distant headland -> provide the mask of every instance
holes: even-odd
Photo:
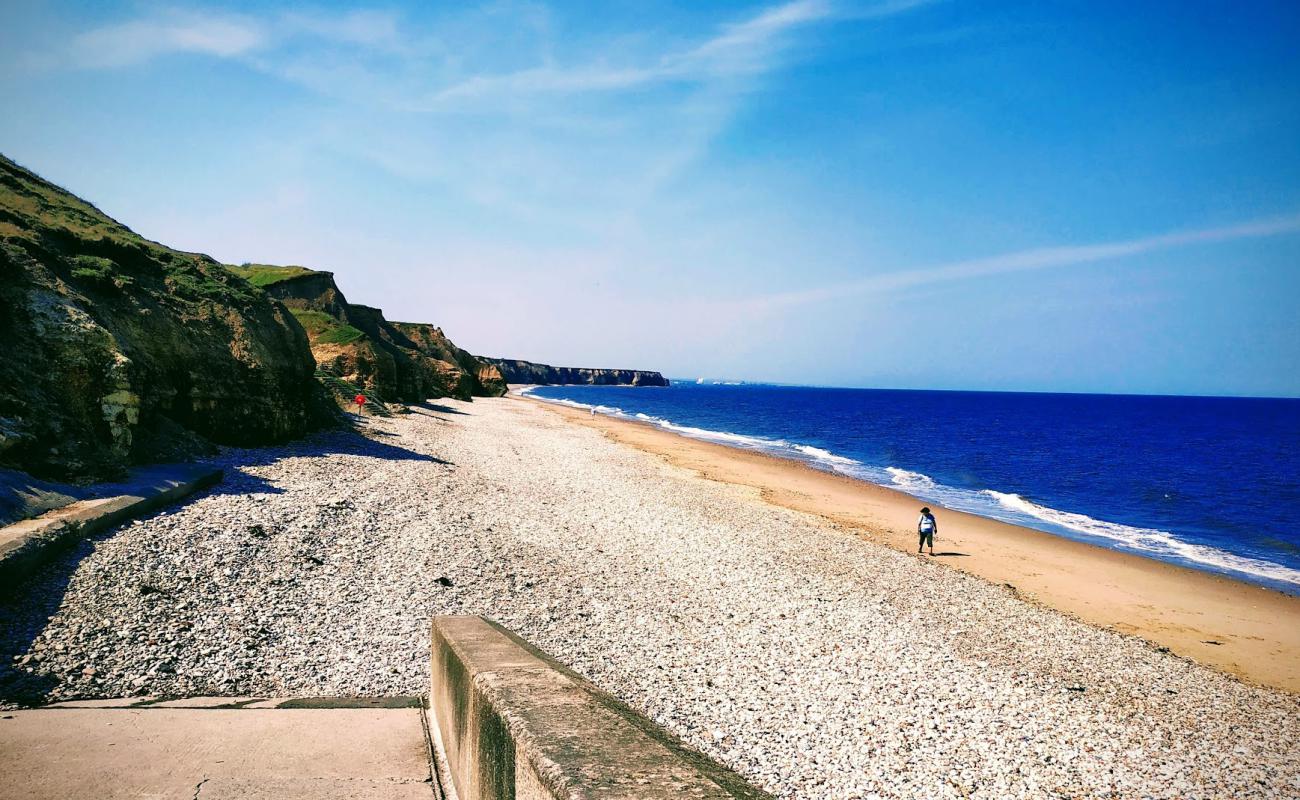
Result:
[[[567,367],[557,367],[520,360],[489,358],[479,358],[484,362],[498,369],[508,383],[528,385],[553,385],[576,384],[666,387],[670,382],[660,372],[625,369],[602,369]]]

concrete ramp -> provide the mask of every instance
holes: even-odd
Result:
[[[122,701],[95,701],[0,713],[0,799],[63,800],[70,798],[161,798],[180,800],[214,800],[232,798],[334,798],[426,800],[434,796],[421,708],[337,708],[327,700],[262,702],[246,700],[247,705],[233,709],[239,698],[195,698],[165,703],[124,707]]]
[[[688,748],[657,725],[488,619],[467,616],[435,618],[432,639],[431,726],[440,756],[459,800],[667,800],[671,798],[769,798],[733,772]]]
[[[440,617],[433,622],[431,697],[427,708],[419,697],[266,699],[247,697],[137,698],[72,701],[34,709],[0,711],[0,800],[39,800],[143,798],[205,800],[223,798],[505,800],[569,800],[770,799],[738,775],[689,748],[649,720],[494,623],[479,617]]]
[[[219,482],[224,475],[221,469],[204,465],[176,464],[153,466],[134,470],[128,482],[95,486],[93,491],[103,494],[60,505],[32,519],[24,519],[0,527],[0,597],[9,594],[63,548],[69,547],[79,539],[106,530],[127,520],[151,512]],[[6,482],[0,489],[16,497],[22,495],[24,487],[18,484],[12,471],[7,471]],[[71,501],[72,497],[64,497],[54,502]]]

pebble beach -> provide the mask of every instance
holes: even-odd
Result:
[[[820,517],[772,505],[750,488],[710,480],[572,422],[536,402],[510,397],[466,403],[442,400],[389,419],[366,419],[363,433],[330,433],[278,448],[224,451],[225,482],[191,501],[84,543],[0,608],[0,699],[6,703],[146,695],[365,696],[427,694],[429,619],[438,614],[482,614],[496,619],[701,750],[781,798],[1295,798],[1300,794],[1300,700],[1288,692],[1252,686],[1130,636],[1092,626],[1024,600],[1012,589],[870,541]]]

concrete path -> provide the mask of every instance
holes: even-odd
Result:
[[[53,509],[31,519],[24,519],[0,527],[0,596],[10,593],[35,572],[61,548],[71,545],[76,539],[94,534],[167,505],[221,481],[224,472],[219,468],[198,464],[170,464],[144,467],[132,471],[128,480],[120,483],[104,484],[85,490],[95,495]],[[13,477],[18,474],[7,470],[0,490],[4,493],[5,507],[9,508],[24,496],[23,485]]]
[[[122,701],[90,701],[36,709],[0,712],[0,800],[36,800],[74,798],[162,798],[182,800],[216,800],[220,798],[435,798],[421,708],[331,707],[329,701],[245,701],[245,707],[231,708],[240,698],[195,698],[161,704],[124,706]]]

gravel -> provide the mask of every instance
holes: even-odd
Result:
[[[1300,797],[1300,697],[1252,687],[1117,633],[1101,630],[1019,600],[1009,590],[869,542],[814,517],[767,505],[752,490],[710,482],[577,426],[528,401],[504,399],[426,406],[404,416],[369,422],[368,436],[337,432],[281,448],[224,452],[225,483],[183,506],[125,526],[70,553],[0,610],[0,698],[7,702],[148,695],[363,696],[426,694],[429,617],[449,613],[485,614],[497,619],[707,753],[783,798],[1099,797],[1221,798]]]

